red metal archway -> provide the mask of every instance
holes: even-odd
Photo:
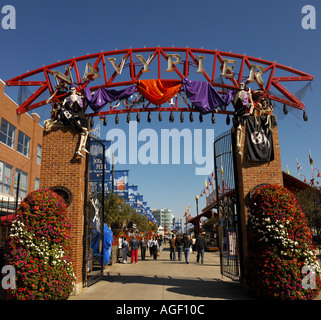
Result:
[[[220,93],[237,88],[240,82],[250,85],[255,90],[259,90],[259,99],[263,98],[273,100],[300,110],[306,110],[305,105],[281,84],[285,82],[302,81],[313,81],[313,76],[301,71],[273,62],[240,54],[204,49],[164,47],[154,47],[150,48],[144,48],[117,50],[92,54],[57,62],[26,73],[6,81],[7,86],[26,86],[34,88],[34,92],[23,101],[17,110],[18,115],[49,103],[46,99],[55,94],[55,86],[63,83],[76,86],[78,93],[87,87],[93,92],[100,88],[118,88],[134,85],[145,79],[158,79],[165,83],[178,84],[185,78],[194,78],[209,83]],[[125,99],[119,104],[107,106],[98,112],[93,112],[89,109],[85,111],[87,117],[122,113],[156,111],[199,111],[182,95],[181,100],[183,107],[179,102],[179,94],[172,98],[167,105],[154,105],[149,101],[145,99],[143,103],[138,104],[139,94],[132,100]],[[220,114],[233,114],[233,106],[224,105],[214,111]],[[54,103],[60,97],[56,95],[50,102]],[[277,94],[272,93],[271,89],[276,90]],[[82,77],[80,71],[85,70]],[[181,95],[181,89],[177,92]]]

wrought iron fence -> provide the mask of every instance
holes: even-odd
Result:
[[[90,198],[85,201],[86,205],[85,212],[84,245],[84,252],[83,273],[84,285],[89,286],[95,283],[101,279],[103,275],[103,259],[104,227],[104,221],[103,217],[104,211],[104,202],[105,158],[105,144],[97,138],[91,136],[88,142],[90,145],[90,154],[87,158],[87,170],[86,174],[88,181],[86,184],[90,189],[86,187],[85,194],[90,193]]]
[[[220,256],[221,274],[234,280],[239,280],[240,275],[239,256],[237,219],[236,200],[233,157],[233,151],[231,131],[226,131],[217,137],[214,143],[214,158],[216,190],[217,208],[219,219],[219,240]]]
[[[20,198],[16,199],[16,198],[5,197],[4,199],[4,197],[0,199],[0,250],[4,250],[6,246],[8,238],[8,233],[11,226],[12,222],[15,218],[16,214],[16,210],[21,200]]]
[[[215,170],[218,194],[221,198],[225,194],[235,189],[234,173],[233,158],[232,148],[231,131],[226,131],[217,137],[214,143],[215,159]]]
[[[5,264],[4,259],[4,255],[8,242],[9,235],[9,231],[11,227],[12,222],[15,218],[16,214],[16,210],[21,200],[20,198],[15,199],[17,198],[8,197],[4,197],[0,199],[0,271]]]

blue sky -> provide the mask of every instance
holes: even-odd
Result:
[[[309,149],[314,160],[314,167],[321,169],[320,101],[321,69],[320,57],[321,39],[319,20],[321,13],[321,3],[315,0],[249,1],[164,0],[160,1],[143,0],[103,1],[99,0],[87,1],[47,1],[31,0],[25,1],[9,0],[5,2],[0,1],[0,9],[6,4],[14,5],[16,12],[16,30],[4,30],[0,27],[0,78],[5,81],[13,77],[54,62],[93,53],[117,49],[162,46],[191,47],[233,52],[278,62],[313,75],[312,92],[308,91],[303,101],[307,107],[308,122],[303,121],[301,112],[290,112],[286,117],[280,116],[278,120],[282,165],[284,172],[287,164],[291,174],[297,177],[296,164],[296,157],[303,168],[302,173],[310,180],[311,172],[308,160]],[[151,208],[169,208],[177,218],[182,217],[188,204],[191,204],[191,215],[196,215],[195,196],[200,193],[204,186],[204,176],[195,176],[195,163],[186,165],[119,165],[115,169],[129,169],[129,184],[139,185],[139,192]],[[154,129],[160,138],[161,129],[201,129],[215,129],[215,136],[230,128],[225,124],[225,116],[217,116],[215,125],[211,125],[210,116],[204,117],[204,122],[200,124],[198,120],[190,124],[186,115],[184,124],[179,123],[179,114],[175,114],[175,123],[169,123],[167,115],[163,114],[163,122],[158,123],[157,114],[152,114],[152,123],[148,124],[144,113],[141,122],[138,126],[138,131],[148,128]],[[304,16],[301,12],[304,5],[313,5],[316,10],[316,30],[304,30],[301,25],[301,21]],[[101,138],[105,137],[108,129],[116,128],[113,118],[109,118],[107,128],[102,127]],[[17,87],[7,88],[5,92],[14,100],[17,100]],[[49,108],[34,110],[41,115],[43,120],[49,117]],[[120,117],[120,124],[116,127],[127,131],[128,127],[124,117]],[[200,198],[200,210],[204,205],[204,199]],[[301,83],[299,89],[306,83]]]

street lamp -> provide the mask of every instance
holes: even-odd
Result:
[[[319,187],[316,185],[320,183],[318,181],[317,184],[315,183],[314,174],[314,170],[317,170],[318,174],[317,173],[317,177],[321,177],[321,175],[318,169],[317,168],[313,168],[312,171],[312,178],[310,184],[314,187]]]
[[[313,171],[314,173],[314,170],[317,170],[318,174],[317,173],[317,177],[321,177],[321,175],[318,169],[316,168],[314,168]]]
[[[305,175],[301,174],[300,177],[300,179],[302,175],[304,178],[304,182],[307,183],[308,183],[307,179],[306,179]]]
[[[196,195],[195,200],[196,200],[196,204],[197,218],[197,233],[199,233],[200,229],[199,231],[200,227],[200,224],[198,218],[199,213],[198,210],[198,203],[199,197],[200,196]]]

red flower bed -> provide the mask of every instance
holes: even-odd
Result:
[[[313,248],[311,232],[307,225],[304,214],[300,208],[296,199],[286,188],[274,185],[270,185],[261,187],[255,191],[251,199],[251,212],[248,218],[248,255],[247,278],[249,287],[256,295],[267,298],[286,299],[312,299],[319,293],[321,284],[320,275],[320,268]],[[307,270],[311,270],[309,274]]]
[[[16,218],[13,222],[9,236],[9,247],[5,257],[7,265],[11,265],[15,267],[16,273],[16,289],[10,289],[8,293],[10,298],[22,300],[31,299],[67,299],[73,289],[74,276],[73,273],[73,268],[70,256],[70,225],[67,218],[67,209],[61,197],[51,190],[39,190],[31,193],[24,199],[18,208]]]

